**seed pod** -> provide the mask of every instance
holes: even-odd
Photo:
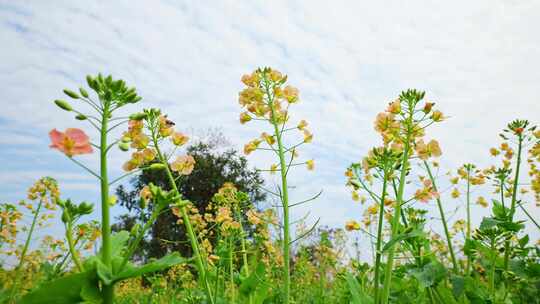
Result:
[[[147,115],[148,114],[140,112],[142,113],[135,113],[130,115],[129,118],[131,120],[141,120],[147,117]]]
[[[73,110],[70,104],[63,100],[56,100],[54,101],[57,106],[66,111],[71,111]]]
[[[129,144],[125,142],[123,142],[118,145],[118,146],[120,150],[125,152],[129,150]]]
[[[86,120],[87,118],[88,117],[82,114],[78,114],[75,118],[78,120]]]
[[[66,89],[64,89],[63,92],[70,97],[74,99],[78,99],[81,97],[78,94],[70,90]]]
[[[86,98],[90,97],[89,96],[87,91],[83,88],[79,88],[79,90],[82,96]]]
[[[154,163],[149,166],[149,169],[154,170],[160,170],[165,169],[165,165],[161,163]]]

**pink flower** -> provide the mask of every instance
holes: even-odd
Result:
[[[55,129],[51,130],[49,133],[50,138],[52,143],[49,147],[59,150],[69,157],[80,154],[88,154],[93,152],[92,148],[89,141],[89,137],[81,130],[76,128],[68,128],[65,132],[61,132]]]

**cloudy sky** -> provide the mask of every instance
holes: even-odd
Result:
[[[302,156],[315,159],[317,170],[309,174],[300,169],[295,175],[293,199],[301,199],[324,188],[324,193],[318,201],[295,212],[296,218],[309,211],[311,220],[321,216],[321,223],[341,227],[344,221],[361,214],[363,207],[351,201],[349,192],[344,186],[343,170],[380,142],[372,127],[373,117],[404,89],[415,88],[427,91],[427,95],[450,118],[430,131],[427,137],[439,139],[443,149],[442,172],[469,161],[485,167],[490,164],[488,148],[498,143],[497,133],[513,118],[523,118],[539,123],[540,103],[537,92],[540,75],[539,1],[452,1],[448,2],[400,1],[353,2],[347,1],[295,1],[219,1],[201,3],[182,1],[85,1],[0,1],[0,36],[2,40],[0,68],[0,145],[0,201],[14,201],[20,198],[36,177],[50,175],[58,179],[66,197],[97,199],[98,188],[95,180],[80,170],[62,155],[49,149],[48,131],[53,128],[87,127],[53,105],[52,100],[62,97],[61,89],[82,86],[86,74],[109,73],[137,87],[143,101],[130,109],[135,112],[143,107],[161,107],[184,130],[202,130],[209,127],[220,128],[237,148],[263,131],[262,125],[239,125],[237,94],[242,87],[240,76],[260,66],[271,66],[289,75],[289,82],[300,89],[302,102],[292,110],[293,118],[308,120],[315,135],[314,143],[301,149]],[[111,167],[113,176],[121,173],[120,166],[128,155],[114,152]],[[252,165],[268,167],[268,156],[249,156]],[[97,166],[96,154],[79,158],[90,166]],[[486,210],[475,206],[475,221],[479,222]],[[457,208],[458,202],[447,201],[448,209]],[[530,209],[537,217],[539,209]]]

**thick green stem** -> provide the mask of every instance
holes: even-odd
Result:
[[[17,293],[16,289],[20,279],[21,274],[21,270],[28,250],[32,235],[34,231],[38,216],[42,206],[42,200],[40,200],[36,209],[32,222],[31,226],[26,239],[22,250],[20,259],[15,271],[15,279],[14,279],[9,298],[9,302],[12,302]]]
[[[383,185],[380,203],[378,224],[376,246],[375,270],[374,279],[374,303],[377,304],[379,303],[379,282],[381,258],[382,254],[381,252],[382,240],[383,234],[382,236],[383,229],[384,211],[387,183],[387,173],[385,170],[383,180]]]
[[[101,222],[102,236],[102,261],[107,267],[111,267],[112,254],[111,249],[112,245],[111,240],[110,211],[109,196],[109,190],[107,166],[107,132],[109,116],[110,116],[109,107],[107,103],[105,103],[101,122],[100,139],[100,162],[101,202],[102,218]],[[103,285],[103,298],[104,304],[113,304],[114,298],[114,285]]]
[[[281,196],[283,211],[283,252],[284,264],[283,268],[284,290],[284,303],[288,304],[290,300],[290,239],[289,206],[288,195],[287,172],[287,168],[285,158],[285,153],[280,130],[276,121],[272,118],[272,122],[274,126],[274,132],[277,140],[278,148],[278,154],[280,162],[281,182]],[[275,111],[272,105],[272,117],[275,117]]]
[[[214,303],[214,297],[212,296],[211,289],[207,276],[207,271],[198,245],[198,241],[191,223],[191,221],[187,213],[186,207],[183,205],[179,207],[181,215],[190,240],[192,249],[194,254],[197,268],[200,278],[204,286],[207,296],[212,304]],[[154,133],[153,140],[157,155],[161,163],[165,165],[165,168],[170,185],[174,192],[179,194],[179,192],[175,180],[169,167],[167,161],[164,157],[159,148],[157,138]]]
[[[407,136],[405,143],[404,150],[401,162],[401,170],[399,182],[398,192],[396,198],[395,210],[394,215],[392,219],[392,232],[391,237],[394,238],[398,235],[399,231],[399,222],[401,214],[401,206],[403,203],[403,198],[404,190],[406,182],[406,175],[408,168],[408,161],[410,150],[409,136]],[[385,273],[382,297],[381,298],[383,304],[388,303],[393,265],[394,256],[396,248],[399,246],[399,242],[389,248]],[[410,119],[412,120],[412,116]]]
[[[442,204],[440,197],[437,197],[436,200],[437,204],[444,230],[451,259],[453,267],[454,272],[458,274],[458,266],[453,248],[452,243],[452,239],[448,227]],[[429,165],[427,161],[424,161],[424,165],[425,167],[435,192],[439,192],[438,191],[434,177],[432,173]]]
[[[523,139],[523,137],[520,133],[518,140],[518,149],[516,167],[515,174],[513,182],[512,195],[510,210],[510,221],[513,221],[513,219],[516,209],[518,186],[520,169]],[[505,241],[505,244],[504,269],[508,271],[510,252],[510,239]]]

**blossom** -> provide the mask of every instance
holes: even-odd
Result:
[[[255,87],[259,85],[260,79],[259,73],[255,72],[251,73],[253,74],[247,75],[247,74],[242,76],[241,81],[246,85],[250,87]]]
[[[276,70],[274,70],[272,69],[269,75],[271,80],[275,82],[276,82],[280,81],[283,77],[282,73]]]
[[[249,154],[257,149],[261,142],[261,140],[257,139],[251,141],[244,146],[244,154],[249,155]]]
[[[81,130],[76,128],[68,128],[65,132],[61,132],[55,129],[51,130],[49,133],[50,138],[52,143],[49,147],[59,150],[69,157],[80,154],[88,154],[94,152],[89,141],[89,137]]]
[[[498,149],[494,148],[490,148],[490,153],[492,156],[496,156],[500,154],[500,151]]]
[[[182,175],[189,175],[193,171],[195,164],[195,159],[190,155],[184,155],[182,156],[178,156],[176,160],[175,161],[171,163],[171,169],[176,172],[180,173]]]
[[[150,138],[146,135],[141,132],[134,135],[131,139],[132,140],[131,147],[137,149],[145,149],[149,143],[150,142]]]
[[[435,191],[432,184],[430,180],[424,180],[423,183],[424,187],[422,189],[418,189],[415,193],[414,198],[415,196],[415,199],[421,202],[426,203],[432,199],[434,198],[438,198],[439,194]]]
[[[180,132],[174,132],[172,135],[171,140],[173,144],[177,146],[181,146],[188,142],[189,138],[189,137],[184,134]]]
[[[399,114],[401,111],[401,102],[399,98],[389,104],[387,109],[386,111],[393,114]]]
[[[421,139],[415,144],[415,149],[419,158],[423,160],[427,160],[430,157],[437,157],[441,155],[442,154],[438,143],[436,140],[432,140],[427,144],[424,143],[423,139]]]
[[[155,149],[149,148],[145,148],[142,152],[141,154],[143,158],[143,162],[147,163],[153,161],[155,158],[157,153]]]
[[[290,103],[294,103],[298,101],[299,92],[298,89],[292,86],[288,85],[283,90],[283,95],[286,100]]]
[[[269,133],[264,132],[261,134],[261,138],[262,138],[266,141],[268,145],[272,146],[275,142],[275,140],[274,136],[267,134]]]
[[[309,130],[304,129],[303,131],[304,135],[304,143],[310,143],[313,139],[313,134],[308,131]]]
[[[430,102],[426,102],[424,106],[423,111],[426,114],[428,114],[431,110],[434,104],[435,103]]]
[[[456,188],[454,188],[451,193],[451,197],[454,198],[454,199],[459,197],[460,195],[460,193],[458,189]]]
[[[249,114],[250,113],[244,112],[243,111],[240,115],[240,123],[243,124],[244,124],[249,121],[253,119],[252,118]]]
[[[360,230],[360,228],[361,228],[359,223],[353,220],[352,220],[345,222],[345,229],[348,231]]]
[[[302,120],[298,123],[297,127],[299,130],[303,130],[308,126],[308,122],[306,120]]]
[[[306,161],[306,163],[307,169],[311,171],[312,170],[314,170],[314,160],[310,160]]]
[[[151,199],[152,198],[152,194],[150,190],[149,186],[146,185],[141,189],[140,194],[141,199],[145,201],[145,202]]]
[[[377,115],[374,123],[374,127],[377,132],[388,135],[397,129],[399,129],[399,123],[395,118],[394,114],[382,112]]]
[[[355,201],[359,201],[360,199],[360,194],[359,196],[358,192],[354,191],[352,191],[352,200]]]
[[[442,112],[438,110],[436,110],[432,113],[431,118],[432,120],[436,122],[440,122],[442,121],[446,118]]]
[[[483,207],[487,207],[488,206],[488,202],[487,201],[484,197],[480,196],[479,196],[477,200],[477,203]]]

